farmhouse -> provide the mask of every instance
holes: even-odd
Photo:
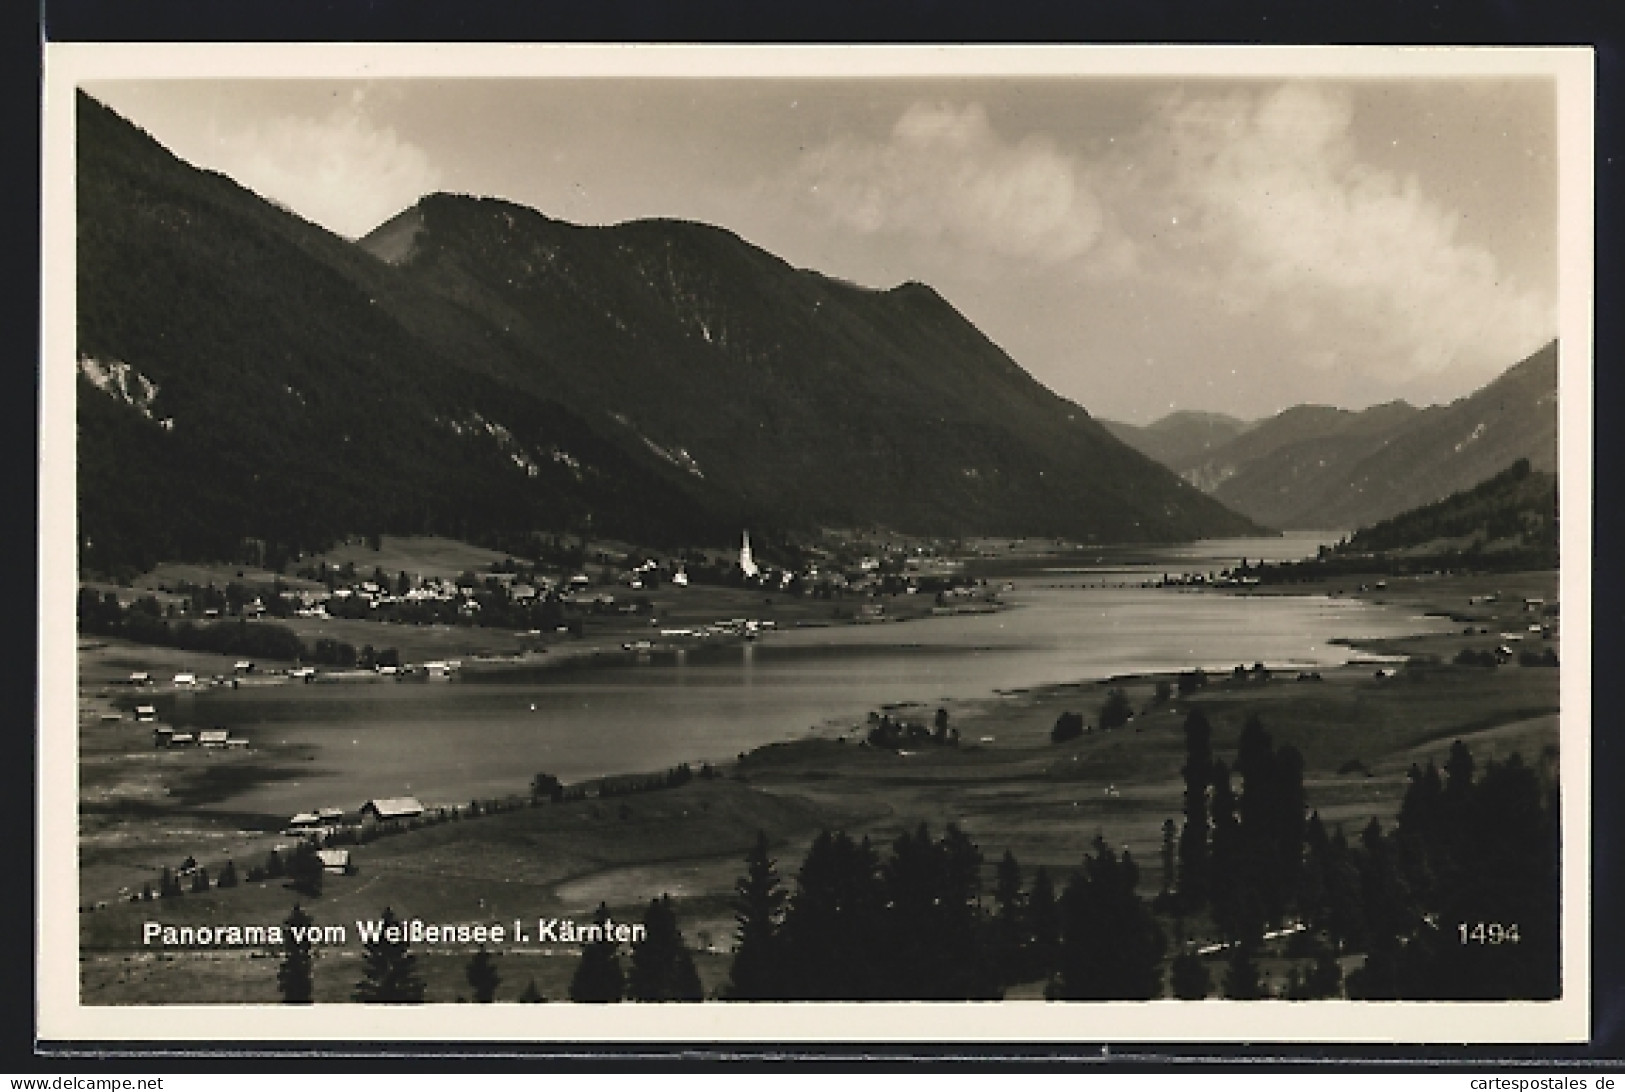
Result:
[[[319,816],[314,812],[302,812],[291,817],[282,832],[283,836],[296,837],[320,838],[331,832],[329,828],[323,825]]]
[[[397,798],[378,798],[367,801],[360,809],[360,814],[364,823],[371,824],[415,818],[423,815],[424,807],[415,797],[399,797]]]
[[[342,848],[318,849],[317,856],[325,872],[335,874],[345,874],[349,871],[350,863],[350,850]]]

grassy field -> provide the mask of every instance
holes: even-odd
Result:
[[[392,907],[399,915],[459,923],[553,916],[586,919],[601,900],[619,917],[635,918],[653,895],[671,893],[709,991],[725,977],[733,926],[727,901],[755,831],[767,831],[786,880],[819,829],[845,829],[884,842],[917,824],[959,823],[981,847],[988,872],[1006,849],[1015,852],[1027,876],[1044,864],[1063,882],[1098,834],[1134,852],[1147,896],[1161,885],[1158,855],[1163,821],[1181,815],[1184,718],[1199,703],[1214,725],[1213,751],[1228,762],[1245,719],[1258,715],[1275,739],[1303,752],[1308,805],[1352,835],[1373,816],[1387,824],[1396,815],[1411,762],[1442,761],[1452,740],[1465,739],[1480,763],[1517,752],[1532,763],[1556,755],[1559,671],[1549,668],[1452,666],[1459,647],[1491,648],[1522,619],[1525,594],[1555,599],[1555,573],[1407,582],[1359,594],[1457,616],[1465,632],[1385,642],[1380,650],[1417,658],[1393,677],[1378,677],[1372,664],[1327,670],[1313,683],[1287,675],[1240,683],[1221,677],[1190,697],[1156,703],[1154,677],[1119,679],[1137,713],[1130,726],[1054,745],[1048,735],[1061,712],[1078,712],[1095,725],[1108,684],[1091,682],[1021,691],[950,707],[963,744],[898,753],[859,746],[856,738],[809,740],[760,748],[718,779],[622,798],[529,807],[383,838],[354,850],[357,875],[332,877],[310,908],[319,923],[347,923],[353,942],[324,954],[316,972],[320,1000],[345,1000],[358,975],[354,923]],[[240,952],[158,952],[139,943],[143,921],[268,924],[283,919],[297,896],[276,881],[146,903],[115,902],[82,913],[82,990],[86,1003],[274,1001],[275,962]],[[152,821],[117,822],[105,797],[88,812],[80,874],[88,892],[133,879],[207,836],[211,870],[230,855],[241,871],[262,857],[271,840],[234,831],[228,818],[203,820],[176,799],[215,775],[168,767],[168,754],[151,760],[152,798],[119,805]],[[575,949],[511,943],[501,952],[502,1000],[512,1000],[532,976],[547,997],[560,999],[578,955]],[[468,991],[461,972],[468,952],[421,952],[431,1000],[452,1001]],[[258,758],[272,767],[295,770],[302,757],[293,753]],[[87,720],[86,740],[125,730]],[[106,793],[109,785],[92,772],[85,791]],[[1497,603],[1467,603],[1488,590],[1501,592]],[[94,746],[86,746],[87,770],[96,771]]]

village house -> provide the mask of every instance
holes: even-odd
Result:
[[[398,797],[396,798],[377,798],[366,801],[359,810],[363,824],[371,825],[420,817],[424,812],[424,806],[414,797]]]
[[[229,741],[229,730],[222,728],[214,728],[212,729],[203,729],[197,733],[197,741],[199,746],[211,748],[223,748],[227,746]]]
[[[285,836],[314,838],[325,835],[329,831],[323,826],[320,816],[314,812],[300,812],[290,818],[281,833]]]
[[[350,868],[350,850],[343,848],[318,849],[317,855],[324,872],[339,875],[347,874]]]
[[[157,712],[155,706],[149,705],[141,705],[136,707],[135,713],[138,722],[152,722],[156,720]]]

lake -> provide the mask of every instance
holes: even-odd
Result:
[[[1392,636],[1438,629],[1448,624],[1392,607],[1318,596],[1240,596],[1221,592],[1137,586],[1163,572],[1207,571],[1241,558],[1312,556],[1321,538],[1225,541],[1162,549],[1091,549],[1063,562],[1051,558],[1009,570],[1008,611],[877,624],[786,630],[743,645],[633,657],[619,663],[559,667],[531,673],[447,680],[276,686],[179,694],[162,711],[176,727],[225,726],[253,741],[314,745],[320,754],[309,775],[251,787],[218,807],[276,814],[330,805],[353,810],[369,797],[411,794],[436,804],[526,791],[532,773],[545,770],[568,782],[603,774],[663,769],[684,761],[724,760],[771,741],[845,731],[886,703],[983,700],[1013,689],[1199,666],[1224,672],[1241,662],[1288,668],[1341,664],[1360,654],[1331,640]]]

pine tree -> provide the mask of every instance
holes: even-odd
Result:
[[[754,845],[746,858],[746,874],[738,880],[733,905],[737,924],[736,947],[725,997],[738,1000],[767,1000],[780,997],[784,985],[778,963],[779,930],[782,925],[787,897],[776,873],[765,832],[759,831]]]
[[[1056,972],[1061,938],[1061,923],[1060,910],[1052,882],[1046,868],[1040,866],[1035,873],[1033,884],[1027,900],[1028,922],[1028,948],[1024,956],[1024,980],[1041,977],[1048,979]]]
[[[238,885],[239,879],[233,861],[228,860],[224,866],[215,886],[222,889],[232,888]]]
[[[1022,890],[1022,878],[1019,863],[1011,851],[1007,850],[997,867],[993,896],[995,908],[994,923],[994,956],[1005,984],[1021,981],[1026,970],[1025,954],[1030,942],[1026,898]]]
[[[663,895],[650,902],[644,918],[645,936],[633,944],[630,971],[627,981],[627,996],[630,1000],[652,1002],[703,1000],[703,991],[690,954],[683,941],[669,895]]]
[[[1241,779],[1241,792],[1237,808],[1236,844],[1231,863],[1233,896],[1227,914],[1232,929],[1243,933],[1261,932],[1265,919],[1277,917],[1283,904],[1279,890],[1282,874],[1277,820],[1281,810],[1277,795],[1276,757],[1270,736],[1256,715],[1248,717],[1239,738],[1234,769]]]
[[[621,1001],[625,986],[625,978],[620,964],[618,944],[606,935],[602,939],[590,942],[583,950],[582,957],[572,978],[569,990],[570,1000],[578,1002],[608,1003]],[[609,913],[606,905],[601,902],[595,915],[595,923],[601,926],[609,922]]]
[[[1177,826],[1170,817],[1163,823],[1161,855],[1162,872],[1160,893],[1164,900],[1172,896],[1175,885],[1175,873],[1177,854]]]
[[[1190,910],[1198,909],[1207,902],[1210,889],[1210,870],[1208,790],[1215,780],[1211,747],[1211,726],[1200,708],[1190,710],[1185,722],[1186,760],[1182,771],[1185,781],[1185,822],[1180,841],[1178,888],[1181,906]]]
[[[495,959],[482,943],[471,958],[466,968],[465,974],[473,992],[475,1003],[490,1003],[494,1000],[496,992],[501,980],[495,964]]]
[[[295,904],[283,927],[283,958],[277,973],[278,988],[285,1004],[310,1004],[313,1000],[313,971],[314,957],[307,931],[313,924],[313,919]]]
[[[1459,738],[1452,743],[1445,766],[1446,778],[1444,789],[1446,795],[1453,804],[1464,798],[1471,790],[1475,769],[1475,763],[1469,750]]]
[[[533,977],[529,979],[526,987],[519,996],[519,1002],[524,1003],[542,1003],[545,999],[537,987]]]
[[[1274,800],[1276,811],[1272,824],[1272,831],[1276,844],[1276,860],[1280,871],[1272,886],[1275,900],[1274,915],[1279,919],[1291,903],[1301,878],[1303,867],[1308,808],[1303,784],[1304,760],[1301,753],[1292,745],[1283,745],[1276,750]]]
[[[324,881],[324,867],[314,843],[307,841],[297,847],[287,867],[287,873],[294,890],[311,898],[319,898],[322,893]]]
[[[381,919],[382,927],[377,940],[364,942],[363,977],[355,986],[354,1000],[365,1003],[422,1003],[426,985],[416,969],[416,958],[410,951],[406,939],[391,940],[387,934],[399,924],[391,908],[385,908]]]
[[[913,833],[899,836],[881,870],[881,946],[874,954],[881,972],[878,983],[883,997],[905,1000],[963,1000],[996,997],[1000,992],[997,969],[988,961],[984,919],[979,900],[981,861],[979,848],[955,825],[950,824],[944,837],[934,843],[923,823]]]
[[[1316,951],[1314,962],[1305,977],[1304,986],[1306,994],[1312,998],[1333,998],[1341,996],[1343,984],[1343,972],[1334,950],[1329,944],[1320,944]]]
[[[1244,881],[1240,874],[1241,847],[1236,801],[1231,785],[1228,768],[1221,759],[1213,763],[1213,780],[1212,807],[1213,827],[1209,873],[1209,888],[1215,921],[1226,935],[1233,937],[1238,934],[1238,893]]]
[[[1212,987],[1211,977],[1205,963],[1196,953],[1193,947],[1187,945],[1172,962],[1170,970],[1170,986],[1175,997],[1184,1000],[1199,1000],[1207,997]]]
[[[1156,998],[1162,993],[1162,959],[1166,945],[1162,930],[1137,892],[1138,870],[1126,848],[1120,858],[1097,836],[1094,856],[1085,859],[1082,870],[1069,883],[1061,901],[1062,932],[1058,976],[1047,994],[1054,1000],[1131,1000]]]
[[[832,834],[825,831],[814,840],[797,874],[797,890],[789,902],[781,932],[785,997],[803,1000],[860,1000],[885,998],[893,989],[887,980],[882,888],[877,855],[867,838],[857,842],[843,832]]]
[[[1223,982],[1223,997],[1235,1000],[1256,1000],[1265,997],[1264,990],[1255,958],[1254,945],[1251,941],[1241,941],[1233,945]]]

